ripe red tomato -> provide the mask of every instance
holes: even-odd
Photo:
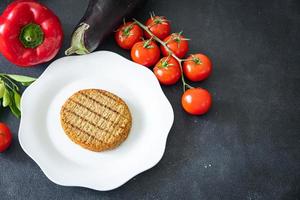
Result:
[[[160,59],[160,60],[155,66],[153,70],[160,83],[164,84],[165,85],[170,85],[174,84],[179,80],[181,75],[181,71],[179,65],[179,64],[176,59],[170,56],[168,57],[164,57]]]
[[[201,115],[206,113],[210,108],[212,103],[212,99],[211,95],[207,90],[200,88],[192,88],[185,91],[182,97],[182,105],[185,111],[193,115]]]
[[[146,21],[146,25],[154,35],[158,37],[158,38],[162,40],[170,34],[170,31],[171,29],[169,21],[163,16],[151,16],[151,18],[150,18]],[[146,38],[151,38],[151,37],[146,31],[145,34]]]
[[[160,53],[159,48],[156,43],[150,40],[145,40],[147,41],[142,41],[135,43],[131,50],[131,57],[134,62],[138,63],[147,67],[150,67],[157,63],[160,57]]]
[[[200,54],[196,54],[189,56],[186,60],[183,65],[183,70],[185,75],[189,80],[194,81],[201,81],[205,79],[211,74],[212,68],[212,64],[210,60],[206,55]]]
[[[139,41],[141,41],[143,34],[143,30],[136,24],[132,22],[127,22],[119,27],[116,32],[115,35],[115,39],[117,43],[121,48],[126,49],[131,49],[134,44]]]
[[[0,152],[4,152],[10,145],[12,140],[12,135],[10,130],[6,124],[2,123],[0,123]]]
[[[180,33],[174,33],[170,35],[163,40],[167,45],[170,50],[179,58],[183,58],[185,56],[189,49],[188,46],[188,42],[186,38]],[[164,46],[161,46],[162,55],[167,56],[170,54]]]

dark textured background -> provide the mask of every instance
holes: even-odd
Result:
[[[14,141],[10,149],[5,153],[0,155],[0,199],[202,199],[236,199],[255,200],[300,199],[300,53],[300,0],[257,0],[253,1],[243,0],[205,0],[165,1],[150,0],[135,17],[144,21],[148,16],[149,11],[166,16],[172,21],[172,31],[184,30],[184,34],[190,38],[190,52],[202,52],[210,56],[214,65],[213,75],[207,80],[194,85],[209,89],[213,95],[214,103],[210,112],[204,116],[192,117],[183,112],[180,105],[181,85],[162,88],[174,107],[175,121],[168,138],[165,155],[157,166],[137,176],[118,189],[108,192],[99,192],[83,188],[59,186],[49,181],[34,162],[22,150],[17,139],[19,121],[1,108],[0,120],[9,124],[14,134]],[[43,0],[60,18],[64,28],[65,38],[63,47],[57,58],[63,56],[63,51],[68,46],[72,29],[81,17],[87,4],[86,0]],[[11,64],[0,56],[0,72],[39,76],[50,63],[29,69],[21,69]],[[129,53],[118,48],[111,36],[99,49],[111,50],[129,58]],[[0,12],[5,8],[9,1],[0,0]]]

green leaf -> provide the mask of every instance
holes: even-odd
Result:
[[[9,93],[9,90],[6,88],[5,88],[3,96],[3,102],[2,103],[3,107],[8,107],[6,106],[10,105],[11,101],[11,97]]]
[[[5,88],[4,83],[3,81],[0,81],[0,99],[3,97]]]
[[[15,104],[16,103],[13,103],[9,105],[10,111],[11,109],[12,114],[18,118],[20,118],[21,114],[20,110],[19,110]]]
[[[30,82],[24,82],[20,83],[24,86],[28,86],[31,85],[34,81]]]
[[[19,88],[17,83],[21,84],[25,86],[28,86],[36,80],[36,78],[26,76],[11,74],[6,74],[0,73],[0,106],[2,103],[3,107],[9,107],[13,115],[19,118],[21,115],[20,107],[21,95],[19,92]]]
[[[13,90],[9,90],[10,100],[10,102],[9,107],[12,113],[15,117],[20,118],[21,114],[20,110],[18,106],[20,106],[20,96],[17,91]]]
[[[14,102],[16,106],[18,109],[19,111],[20,109],[20,103],[21,97],[19,93],[18,92],[14,90],[13,92],[14,94]]]
[[[23,83],[31,83],[35,81],[37,79],[32,77],[20,75],[8,74],[7,75],[8,77],[18,82]]]

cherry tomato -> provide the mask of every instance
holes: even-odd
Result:
[[[184,110],[190,114],[195,115],[201,115],[206,113],[210,108],[212,103],[212,99],[211,95],[207,90],[200,88],[192,88],[187,90],[183,93],[182,100],[181,100]]]
[[[158,37],[158,38],[162,40],[170,34],[170,31],[171,29],[169,21],[163,16],[151,16],[151,18],[150,18],[146,21],[146,25],[154,35]],[[146,38],[151,38],[151,37],[146,31],[145,34]]]
[[[171,85],[176,83],[179,79],[181,75],[181,71],[178,63],[176,59],[172,57],[168,56],[170,57],[164,57],[160,59],[160,60],[155,66],[153,70],[160,83],[164,84],[165,85]]]
[[[194,81],[201,81],[205,79],[211,74],[212,68],[212,64],[210,60],[206,55],[200,54],[196,54],[189,56],[186,60],[183,65],[183,70],[185,75],[189,80]]]
[[[179,58],[183,58],[186,54],[187,53],[189,48],[188,47],[188,42],[186,38],[180,33],[174,33],[170,35],[163,40],[167,45],[170,50]],[[169,53],[165,47],[163,46],[161,46],[162,55],[167,56]]]
[[[134,62],[138,63],[147,67],[150,67],[156,64],[160,57],[160,53],[159,48],[156,43],[150,40],[145,40],[147,41],[142,41],[135,43],[131,50],[131,57]]]
[[[127,22],[119,27],[116,32],[115,35],[115,39],[117,43],[121,48],[126,49],[131,49],[134,44],[139,41],[140,41],[143,35],[143,31],[142,30],[138,25],[133,23],[134,22]]]
[[[6,124],[2,123],[0,123],[0,152],[4,152],[10,145],[12,140],[12,135],[10,130]]]

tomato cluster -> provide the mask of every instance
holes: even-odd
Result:
[[[153,67],[153,72],[161,84],[166,85],[172,85],[178,82],[181,76],[184,84],[184,90],[187,85],[184,80],[184,76],[188,78],[191,81],[201,81],[207,78],[211,74],[212,68],[212,64],[209,58],[203,54],[193,54],[184,59],[189,49],[188,39],[183,36],[182,32],[176,33],[171,33],[171,25],[165,16],[151,16],[144,25],[135,21],[125,23],[118,28],[115,34],[115,40],[120,47],[124,49],[131,50],[131,57],[133,61],[149,68]],[[182,105],[185,111],[194,115],[201,115],[205,113],[210,109],[212,102],[212,98],[210,94],[207,90],[200,88],[190,88],[183,93],[182,100]],[[156,42],[160,42],[160,47]],[[142,39],[144,35],[146,39]],[[161,59],[161,53],[163,56]]]

